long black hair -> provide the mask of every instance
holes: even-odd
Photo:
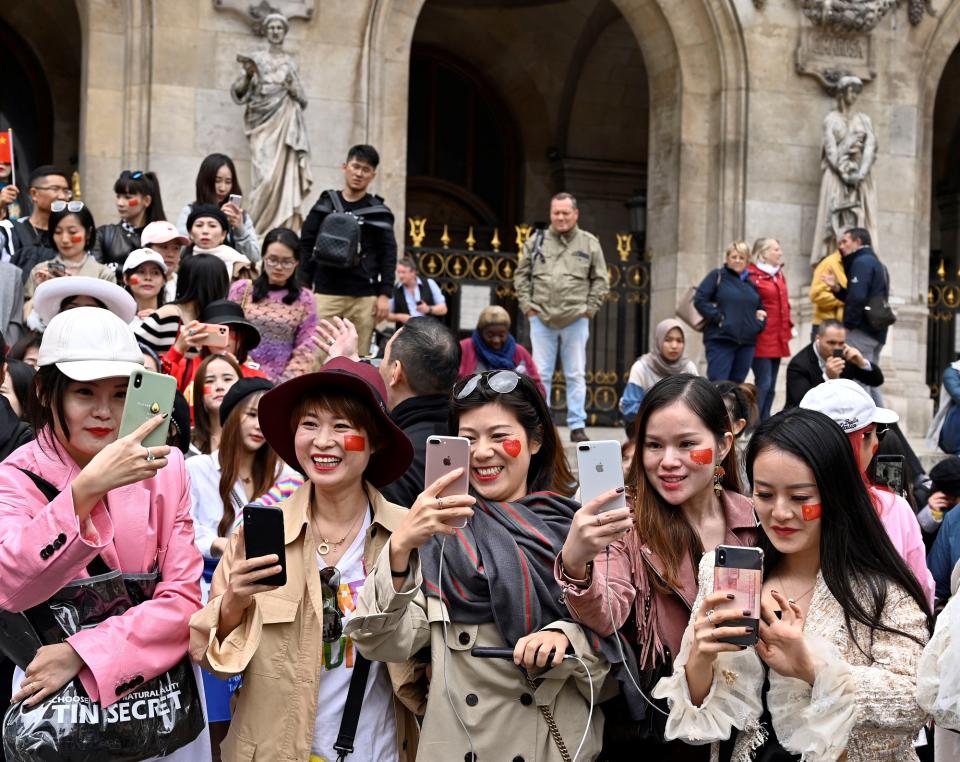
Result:
[[[635,497],[639,537],[652,548],[663,561],[666,581],[671,584],[678,584],[681,565],[685,556],[689,558],[695,570],[704,551],[700,537],[679,508],[667,503],[647,478],[642,456],[648,423],[652,414],[679,402],[684,403],[714,436],[718,452],[726,433],[731,433],[731,421],[724,401],[717,389],[707,379],[689,374],[679,374],[664,378],[649,390],[642,401],[633,430],[635,453],[627,476],[627,487]],[[732,444],[720,465],[724,469],[723,486],[738,493],[741,489],[736,458],[736,449]]]
[[[113,187],[114,194],[121,194],[150,196],[152,202],[146,207],[145,224],[165,220],[166,216],[164,212],[160,190],[159,181],[155,173],[151,172],[124,170],[117,179]]]
[[[264,238],[261,249],[261,262],[267,257],[267,249],[274,243],[280,243],[289,249],[299,265],[300,251],[300,240],[295,232],[285,227],[278,227],[269,231]],[[296,266],[291,272],[282,288],[287,288],[287,294],[282,297],[283,304],[292,305],[299,298],[301,290],[299,284]],[[266,298],[271,288],[265,267],[263,267],[260,274],[253,282],[252,301],[258,302]]]
[[[567,463],[563,447],[544,399],[535,385],[527,376],[519,375],[516,389],[505,393],[498,393],[489,387],[487,380],[491,375],[504,371],[487,371],[472,392],[463,399],[457,399],[458,395],[472,376],[455,384],[450,404],[449,431],[458,432],[460,419],[464,412],[491,404],[498,404],[512,411],[526,434],[529,442],[537,441],[541,444],[538,452],[532,455],[527,476],[528,493],[548,491],[569,497],[575,492],[577,483]]]
[[[226,298],[229,290],[229,278],[223,262],[214,255],[201,253],[182,257],[178,273],[175,304],[192,303],[196,305],[198,315],[202,313],[210,302]]]
[[[194,204],[213,204],[220,206],[228,201],[231,194],[243,195],[235,165],[230,157],[221,153],[212,153],[204,158],[198,171],[195,184],[196,195]],[[231,172],[232,186],[223,202],[218,201],[215,189],[215,181],[217,173],[222,166],[227,166]]]
[[[748,446],[746,459],[747,471],[753,481],[753,469],[756,458],[763,450],[774,449],[791,454],[804,461],[813,472],[819,492],[821,508],[820,568],[826,585],[843,610],[847,630],[859,649],[864,650],[853,633],[852,622],[856,621],[874,631],[879,630],[906,637],[923,644],[913,636],[884,624],[882,618],[891,584],[903,589],[926,615],[928,629],[932,624],[932,615],[921,586],[892,544],[881,522],[862,478],[848,439],[836,423],[820,412],[793,407],[770,418],[757,428]],[[759,544],[764,551],[768,576],[783,556],[762,533]]]
[[[28,421],[29,417],[28,413],[30,396],[33,392],[32,387],[33,379],[36,374],[36,369],[20,360],[9,358],[5,363],[5,373],[10,378],[12,389],[21,407],[21,420]]]

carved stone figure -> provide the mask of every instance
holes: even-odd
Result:
[[[837,32],[846,33],[872,31],[886,15],[900,4],[901,0],[800,0],[800,6],[804,16],[817,26],[828,27]],[[925,15],[935,15],[931,0],[908,0],[908,16],[911,24],[918,25]]]
[[[296,61],[281,49],[289,27],[288,19],[281,13],[270,13],[264,17],[260,28],[269,43],[269,49],[236,56],[245,71],[232,85],[231,93],[235,102],[246,105],[244,118],[245,132],[249,141],[253,172],[253,186],[247,208],[260,235],[279,225],[298,229],[302,225],[301,204],[313,185],[309,164],[309,140],[303,111],[307,104]]]
[[[877,244],[877,201],[871,170],[877,153],[877,138],[869,116],[853,108],[864,84],[858,77],[845,76],[838,81],[836,89],[837,108],[826,116],[823,123],[821,164],[822,176],[815,233],[811,256],[811,266],[836,249],[836,242],[844,230],[850,227],[863,227],[869,231],[875,248]]]

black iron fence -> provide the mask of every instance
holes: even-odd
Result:
[[[588,425],[616,425],[620,418],[618,406],[631,366],[638,355],[646,351],[649,331],[649,303],[650,281],[648,256],[643,252],[643,241],[627,233],[617,235],[615,248],[605,250],[610,282],[610,292],[602,308],[591,322],[591,336],[587,351],[587,407]],[[405,251],[417,260],[422,274],[437,281],[444,293],[448,306],[447,324],[463,338],[472,333],[481,310],[491,304],[498,304],[510,312],[515,337],[529,348],[527,319],[519,314],[513,278],[523,244],[534,231],[530,225],[517,226],[513,252],[503,252],[498,230],[493,231],[487,249],[478,250],[472,227],[465,241],[465,248],[455,248],[445,226],[437,246],[426,245],[426,218],[411,218],[409,224],[411,245]],[[563,421],[566,395],[564,378],[558,360],[558,368],[553,377],[551,406],[559,421]]]
[[[947,280],[944,261],[942,259],[928,286],[928,299],[927,380],[932,398],[938,403],[943,371],[960,353],[960,348],[957,344],[958,336],[958,314],[960,314],[960,280]]]

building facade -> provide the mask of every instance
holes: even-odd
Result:
[[[878,253],[889,268],[897,319],[883,357],[886,399],[918,434],[929,420],[940,369],[956,357],[955,307],[960,308],[960,98],[960,0],[561,0],[273,0],[291,19],[284,49],[297,59],[306,96],[314,192],[337,186],[346,148],[360,141],[377,145],[383,160],[375,188],[397,212],[398,235],[408,236],[408,217],[427,218],[426,240],[438,240],[444,225],[455,242],[473,233],[483,249],[494,232],[511,248],[516,225],[546,220],[549,196],[564,189],[581,199],[581,224],[600,235],[610,261],[616,260],[615,233],[632,231],[642,243],[650,323],[672,314],[679,296],[719,262],[728,241],[776,236],[783,246],[798,331],[796,351],[809,337],[810,257],[820,192],[823,121],[836,104],[831,85],[845,72],[865,81],[856,108],[870,117],[878,145],[871,173],[876,190]],[[85,199],[101,223],[113,220],[112,184],[122,169],[151,169],[158,172],[168,216],[192,199],[195,174],[202,156],[217,150],[234,156],[245,187],[251,170],[241,108],[232,101],[229,88],[240,72],[237,55],[267,44],[252,32],[251,4],[224,0],[14,0],[0,4],[1,127],[13,126],[19,139],[18,160],[24,166],[50,161],[79,170]],[[703,356],[694,336],[688,354]]]

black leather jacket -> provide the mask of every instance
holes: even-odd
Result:
[[[123,263],[131,252],[141,247],[140,238],[141,229],[128,230],[118,223],[105,225],[98,228],[97,235],[92,251],[94,258],[101,263],[111,266],[118,272],[122,270]]]

